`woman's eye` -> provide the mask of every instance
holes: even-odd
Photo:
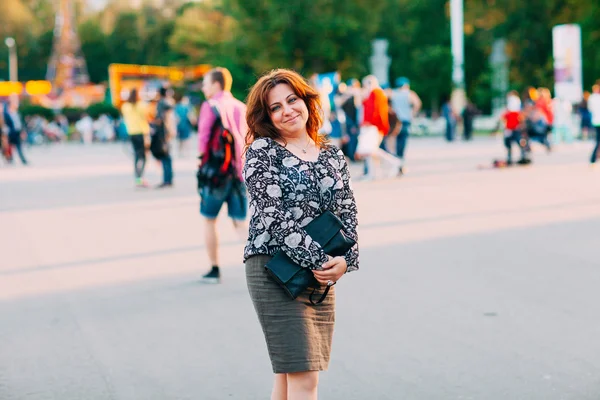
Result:
[[[293,103],[298,99],[294,98],[291,98],[289,101],[289,103]]]
[[[280,107],[278,106],[276,106],[272,108],[271,111],[272,113],[277,111],[277,109],[278,111]]]

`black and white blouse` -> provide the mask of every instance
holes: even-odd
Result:
[[[319,269],[328,259],[321,246],[310,237],[303,228],[323,212],[329,210],[339,217],[345,226],[345,232],[358,243],[357,230],[357,209],[350,181],[350,175],[344,155],[337,147],[328,145],[321,149],[317,161],[313,162],[302,160],[271,138],[259,138],[252,143],[247,150],[243,173],[250,199],[249,204],[250,219],[249,228],[249,237],[244,253],[244,261],[254,255],[273,255],[281,249],[297,264],[313,269]],[[358,269],[358,244],[346,253],[345,257],[348,267],[348,272]]]

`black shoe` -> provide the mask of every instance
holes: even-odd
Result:
[[[213,266],[210,272],[209,272],[202,277],[202,281],[206,283],[220,283],[220,271],[218,266]]]
[[[155,187],[157,189],[170,188],[174,185],[171,183],[163,183]]]
[[[397,177],[401,177],[405,174],[404,173],[403,167],[400,167],[398,171]]]

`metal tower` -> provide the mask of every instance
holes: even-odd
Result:
[[[56,88],[63,89],[75,86],[89,83],[89,77],[85,60],[81,48],[79,39],[77,34],[72,0],[59,0],[59,7],[56,16],[54,34],[54,40],[52,52],[48,66],[46,77]]]

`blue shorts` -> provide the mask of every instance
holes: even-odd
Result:
[[[216,189],[211,189],[206,187],[200,190],[201,201],[200,204],[200,214],[209,219],[216,219],[224,203],[227,203],[228,214],[230,218],[241,221],[246,219],[247,213],[247,195],[245,183],[236,181],[231,181],[222,188]]]

